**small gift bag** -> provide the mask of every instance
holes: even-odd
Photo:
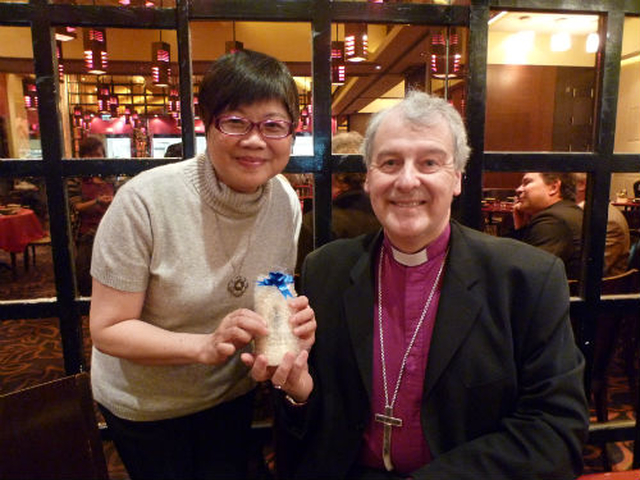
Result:
[[[267,336],[256,338],[255,345],[255,353],[265,355],[268,361],[269,366],[275,366],[279,365],[285,353],[290,352],[297,354],[300,350],[298,338],[293,333],[289,320],[291,313],[286,299],[296,296],[295,290],[293,286],[293,276],[279,272],[270,272],[268,276],[260,276],[255,289],[254,298],[255,311],[266,320],[269,332]]]

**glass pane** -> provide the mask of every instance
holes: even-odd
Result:
[[[225,21],[221,22],[191,22],[192,51],[194,80],[194,95],[197,108],[197,97],[199,89],[199,82],[212,61],[229,51],[244,48],[261,52],[273,56],[286,64],[293,76],[298,88],[300,111],[300,119],[297,129],[292,155],[313,155],[313,105],[311,93],[311,32],[310,25],[306,23],[294,23]],[[204,137],[205,129],[196,107],[196,117],[195,126],[198,139],[198,151],[204,150],[205,142]]]
[[[48,231],[49,222],[44,181],[39,178],[1,178],[0,206],[0,286],[0,300],[12,300],[55,296],[55,289],[51,243]]]
[[[345,49],[342,62],[339,52],[332,60],[332,86],[333,92],[332,113],[334,117],[334,131],[341,130],[364,132],[370,115],[399,101],[408,89],[417,89],[450,99],[464,116],[465,94],[465,80],[467,72],[467,51],[468,29],[459,27],[452,28],[409,25],[351,24],[333,24],[332,29],[333,50]],[[360,51],[359,42],[366,44],[366,55],[360,56],[362,60],[357,62],[350,60],[350,50]],[[343,82],[336,74],[336,66],[343,64],[346,68]],[[362,40],[366,34],[366,42]]]
[[[622,55],[616,125],[615,148],[615,153],[640,153],[640,128],[638,122],[640,115],[640,17],[627,16],[625,20],[623,35]],[[636,192],[635,196],[640,198],[640,193]],[[640,181],[640,174],[636,177]]]
[[[490,19],[488,49],[485,147],[488,150],[511,151],[592,151],[594,143],[594,117],[596,78],[596,52],[598,48],[598,16],[521,12],[493,11]]]
[[[61,108],[65,138],[65,152],[67,157],[81,157],[132,158],[141,157],[164,158],[169,146],[181,142],[180,107],[176,35],[174,31],[119,29],[91,30],[96,38],[103,38],[104,44],[92,42],[85,32],[58,44],[62,59],[60,63],[64,72],[61,88]],[[86,137],[98,137],[104,145],[104,153],[87,155],[80,152],[81,144]],[[106,64],[94,64],[91,69],[84,52],[92,49],[92,58],[101,57],[104,49],[108,60]],[[132,44],[144,45],[139,49],[131,49]],[[174,146],[169,154],[176,157]]]
[[[32,159],[41,158],[41,151],[39,122],[37,109],[38,99],[35,82],[31,33],[29,28],[21,27],[0,27],[0,56],[3,60],[4,67],[0,77],[0,158],[28,158]]]

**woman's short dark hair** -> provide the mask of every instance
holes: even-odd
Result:
[[[219,57],[209,68],[201,83],[198,97],[200,114],[207,130],[216,116],[227,110],[265,100],[281,100],[295,127],[299,117],[299,104],[297,87],[290,72],[284,63],[272,57],[262,53],[249,50],[242,50]]]

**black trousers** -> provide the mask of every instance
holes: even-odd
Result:
[[[250,450],[250,438],[254,393],[251,393],[201,412],[178,418],[158,421],[140,422],[118,418],[100,404],[101,409],[118,452],[132,480],[169,479],[239,479],[246,478]]]

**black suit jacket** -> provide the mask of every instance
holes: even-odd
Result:
[[[580,279],[582,240],[583,211],[574,201],[566,200],[561,200],[532,216],[528,224],[520,229],[513,232],[511,237],[540,248],[561,258],[565,265],[567,277],[573,279]]]
[[[583,390],[583,358],[575,345],[569,320],[569,297],[564,268],[557,258],[522,243],[484,235],[453,222],[450,247],[424,385],[422,416],[423,431],[435,459],[412,475],[416,479],[573,479],[582,468],[582,448],[588,428],[588,409]],[[392,478],[387,474],[363,475],[357,469],[363,431],[372,414],[370,407],[373,341],[374,261],[382,238],[380,234],[333,242],[312,253],[305,262],[302,275],[302,289],[315,311],[318,324],[316,342],[311,352],[310,367],[315,385],[307,407],[279,406],[279,458],[287,463],[286,475],[301,478]]]

